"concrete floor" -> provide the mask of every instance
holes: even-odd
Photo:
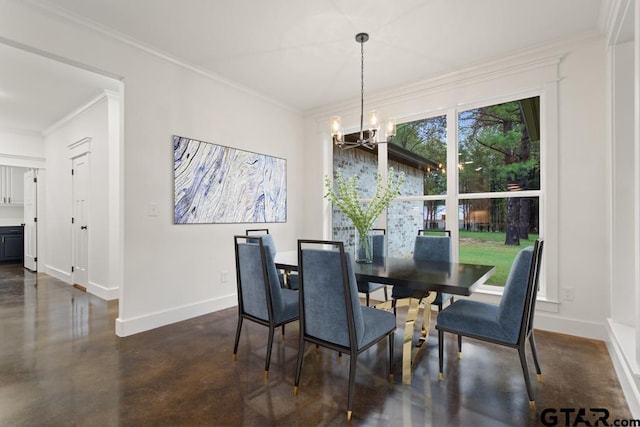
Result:
[[[286,336],[276,335],[268,381],[263,376],[267,329],[245,321],[236,363],[231,358],[237,317],[237,309],[228,309],[125,338],[115,337],[114,328],[118,302],[105,302],[46,275],[30,273],[19,266],[0,266],[0,426],[84,425],[107,426],[187,425],[191,426],[290,425],[346,425],[348,357],[339,360],[336,353],[307,345],[299,394],[294,398],[293,387],[298,340],[298,324],[287,325]],[[456,338],[447,335],[444,381],[438,381],[437,336],[432,328],[426,347],[417,361],[411,386],[401,385],[399,328],[396,338],[395,380],[389,382],[386,343],[359,356],[352,425],[409,426],[494,426],[572,425],[581,408],[585,408],[585,418],[593,423],[601,413],[589,408],[602,408],[608,411],[610,425],[616,419],[632,418],[603,342],[540,331],[535,334],[545,383],[535,383],[537,410],[531,412],[516,351],[472,340],[464,341],[462,360],[457,359]],[[558,416],[557,424],[549,424],[554,414]]]

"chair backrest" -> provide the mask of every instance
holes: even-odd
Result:
[[[262,228],[258,229],[246,229],[245,231],[245,235],[249,236],[250,235],[258,235],[269,234],[269,229],[267,228]]]
[[[516,343],[520,339],[525,338],[532,324],[535,300],[537,294],[538,278],[538,273],[541,259],[542,241],[538,240],[533,247],[526,247],[519,251],[515,258],[507,278],[499,308],[498,321],[512,343]]]
[[[451,234],[450,230],[430,229],[419,229],[418,231],[418,235],[427,235],[427,233],[444,233],[444,235],[449,236],[450,238]]]
[[[238,300],[241,312],[245,313],[266,321],[274,320],[276,316],[284,310],[284,302],[276,268],[271,252],[267,250],[264,240],[266,234],[262,236],[234,236],[236,261]]]
[[[441,262],[451,262],[451,239],[449,235],[443,236],[435,236],[419,235],[415,237],[414,252],[414,259],[426,261]]]
[[[540,270],[544,241],[541,239],[537,239],[534,245],[534,251],[532,263],[532,270],[530,274],[529,282],[527,292],[527,303],[525,310],[524,316],[525,321],[521,329],[522,339],[526,338],[526,335],[533,329],[533,319],[535,312],[535,306],[539,284]]]
[[[271,253],[272,257],[275,257],[276,253],[276,246],[274,241],[272,237],[269,233],[269,229],[265,228],[261,229],[248,229],[244,231],[247,236],[262,236],[264,245],[268,248]],[[257,242],[254,239],[253,242]]]
[[[343,242],[336,241],[298,240],[299,273],[300,323],[305,335],[320,339],[340,346],[355,348],[364,337],[364,321],[358,295],[355,275],[353,271],[350,254],[345,252]]]

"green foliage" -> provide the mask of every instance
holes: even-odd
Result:
[[[523,137],[526,131],[521,113],[519,100],[465,111],[459,114],[460,150],[461,161],[473,159],[473,166],[460,171],[460,191],[469,192],[507,191],[509,183],[519,183],[523,189],[539,188],[539,140],[526,143]]]
[[[447,149],[446,145],[447,137],[447,132],[446,116],[437,116],[432,118],[399,124],[397,127],[397,132],[392,144],[399,146],[431,161],[437,164],[446,165],[446,159]],[[435,168],[429,171],[425,171],[424,178],[424,194],[434,195],[437,194],[446,194],[446,175],[441,168]]]
[[[404,173],[400,172],[396,177],[393,168],[389,168],[388,177],[386,187],[383,183],[382,176],[378,174],[375,194],[373,198],[365,203],[362,202],[357,190],[359,177],[357,175],[349,178],[344,178],[340,169],[337,170],[335,181],[336,189],[334,192],[334,187],[329,176],[325,176],[325,183],[326,193],[324,197],[330,200],[335,206],[339,207],[348,218],[351,219],[355,227],[360,235],[365,235],[367,231],[373,227],[375,221],[396,196],[400,195],[400,188],[404,181]]]
[[[459,230],[459,259],[461,263],[469,263],[485,265],[492,265],[496,267],[496,272],[489,279],[486,284],[497,286],[504,286],[511,266],[516,255],[522,248],[533,245],[538,236],[537,234],[529,234],[529,240],[520,239],[521,246],[514,246],[504,245],[505,237],[505,232],[481,232],[467,231]]]

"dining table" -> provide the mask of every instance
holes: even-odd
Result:
[[[397,302],[396,306],[408,306],[404,329],[402,351],[402,384],[411,384],[412,367],[421,348],[425,347],[422,340],[427,338],[430,322],[430,307],[438,292],[462,296],[469,296],[495,272],[495,266],[453,262],[437,262],[420,260],[409,257],[387,257],[374,257],[371,263],[353,262],[353,269],[357,279],[410,289],[413,293],[412,297]],[[277,268],[289,273],[298,269],[298,251],[277,252],[274,260]],[[422,304],[425,308],[423,318],[421,338],[414,347],[414,327]],[[391,300],[375,305],[377,309],[392,310]]]

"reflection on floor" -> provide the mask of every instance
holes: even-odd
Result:
[[[125,338],[113,334],[118,302],[105,302],[43,274],[35,275],[17,266],[1,266],[0,271],[0,320],[2,327],[0,346],[0,425],[285,425],[345,425],[348,356],[339,360],[336,353],[307,346],[299,396],[292,396],[298,338],[298,325],[287,326],[285,338],[276,334],[269,380],[262,378],[267,329],[246,321],[236,363],[231,357],[236,321],[236,309],[229,309]],[[352,425],[497,426],[541,425],[541,414],[547,409],[555,410],[564,426],[559,408],[607,408],[611,420],[631,417],[603,342],[544,332],[537,333],[539,352],[545,383],[534,382],[538,409],[531,412],[516,351],[466,339],[463,359],[458,360],[454,336],[447,336],[445,380],[438,382],[436,335],[432,329],[425,351],[417,361],[411,386],[401,385],[399,350],[396,354],[395,381],[387,381],[387,350],[385,344],[371,349],[359,358]]]

